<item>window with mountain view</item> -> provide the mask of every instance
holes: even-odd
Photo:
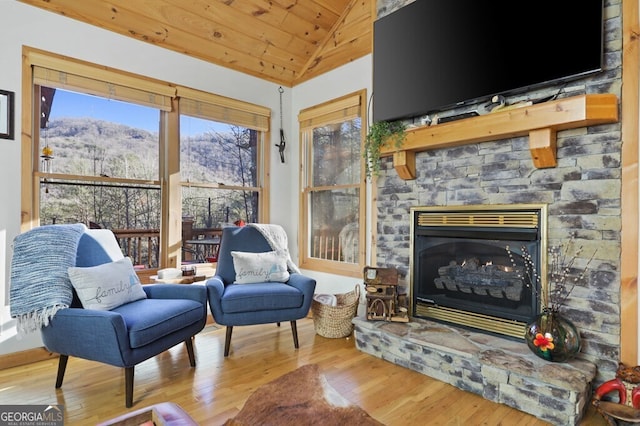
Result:
[[[188,260],[216,262],[217,258],[217,245],[205,244],[208,238],[220,240],[219,230],[225,225],[254,222],[259,222],[259,199],[260,189],[258,183],[259,139],[262,135],[259,131],[185,115],[181,115],[180,121],[181,135],[180,172],[181,176],[183,228],[190,236],[185,242],[184,257]],[[193,128],[207,129],[204,133],[190,134]]]
[[[221,228],[227,224],[257,222],[262,221],[262,189],[264,185],[264,161],[263,154],[264,136],[269,127],[270,110],[263,107],[246,104],[240,105],[235,101],[216,95],[178,86],[178,94],[180,105],[180,168],[183,222],[183,233],[189,233],[192,237],[186,240],[185,257],[217,261],[217,248],[206,242],[207,237],[219,238]],[[193,129],[203,129],[196,133]]]
[[[250,129],[182,115],[181,120],[181,129],[183,133],[194,126],[207,130],[203,133],[181,137],[181,158],[180,165],[182,185],[183,217],[192,219],[195,227],[218,227],[238,221],[251,222],[258,222],[258,198],[259,194],[258,175],[258,143],[260,132]]]
[[[159,177],[159,138],[158,134],[159,110],[148,107],[65,90],[41,86],[40,168],[40,224],[83,223],[95,228],[105,228],[113,230],[127,246],[123,250],[138,263],[147,266],[157,266],[161,205]],[[145,240],[145,245],[134,244],[141,238]]]
[[[112,229],[124,253],[131,257],[135,265],[145,269],[172,266],[187,262],[211,262],[217,259],[193,248],[199,246],[213,247],[223,225],[237,221],[252,222],[267,220],[262,193],[265,182],[265,154],[261,150],[270,121],[270,109],[256,105],[31,49],[24,48],[28,64],[24,78],[33,81],[34,96],[25,97],[25,107],[34,111],[24,137],[23,165],[22,184],[23,227],[28,229],[36,224],[84,223],[91,227]]]
[[[361,92],[301,111],[299,116],[303,146],[303,174],[302,178],[304,195],[301,202],[305,227],[302,262],[303,267],[311,269],[328,270],[360,276],[364,260],[364,195],[363,162],[361,161],[363,102],[364,93]]]
[[[157,130],[160,111],[149,107],[53,88],[41,87],[44,114],[40,136],[41,161],[40,222],[44,224],[83,222],[95,227],[112,229],[119,234],[156,239],[159,231],[161,206],[159,176],[159,135]],[[182,185],[182,218],[189,230],[187,239],[210,236],[224,225],[238,221],[258,222],[258,141],[260,131],[184,115],[180,119],[180,170]],[[157,264],[156,242],[139,257],[144,264]],[[189,261],[216,261],[209,256],[196,256],[192,247],[187,247],[182,255]],[[138,249],[134,245],[131,255]]]

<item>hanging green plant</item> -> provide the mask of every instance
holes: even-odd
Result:
[[[365,160],[366,173],[367,177],[378,176],[380,171],[380,160],[382,147],[391,142],[395,148],[401,148],[406,137],[405,131],[407,125],[401,121],[387,122],[389,121],[379,121],[373,123],[369,128],[365,141],[363,156]]]

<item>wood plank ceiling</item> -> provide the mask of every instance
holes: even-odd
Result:
[[[19,1],[124,35],[289,87],[296,85],[370,53],[372,49],[372,18],[375,14],[375,0],[19,0]]]

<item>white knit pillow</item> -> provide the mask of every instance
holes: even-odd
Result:
[[[285,254],[274,251],[259,253],[231,251],[236,275],[235,283],[243,284],[265,282],[287,282],[290,276],[287,267],[287,258]]]
[[[69,277],[84,308],[99,310],[110,310],[126,303],[146,298],[146,294],[134,269],[130,258],[126,257],[117,261],[90,267],[72,267],[68,268]]]

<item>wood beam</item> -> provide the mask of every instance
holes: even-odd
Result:
[[[556,131],[550,128],[541,129],[533,130],[529,132],[529,141],[530,151],[534,166],[537,168],[544,168],[555,167],[557,164],[556,152],[557,144]]]
[[[638,12],[638,0],[623,0],[623,63],[624,69],[622,83],[623,90],[622,115],[624,119],[622,123],[622,142],[621,231],[621,248],[620,331],[620,361],[628,365],[639,365],[638,352],[638,270],[639,256],[638,252],[639,190],[638,177],[639,109],[638,104],[640,95],[639,91],[638,76],[640,72],[638,37],[640,30]]]
[[[405,142],[400,150],[389,145],[382,147],[381,156],[394,156],[394,167],[402,172],[406,179],[416,178],[409,172],[415,169],[415,156],[395,155],[403,151],[415,153],[431,149],[450,147],[473,143],[487,142],[530,135],[530,149],[534,165],[539,168],[556,167],[555,137],[556,131],[609,123],[618,122],[618,100],[615,94],[587,94],[514,109],[507,110],[442,124],[418,127],[407,130]]]
[[[415,151],[399,151],[394,153],[393,158],[393,164],[395,169],[398,174],[402,179],[407,180],[415,179],[416,175],[415,155]]]

